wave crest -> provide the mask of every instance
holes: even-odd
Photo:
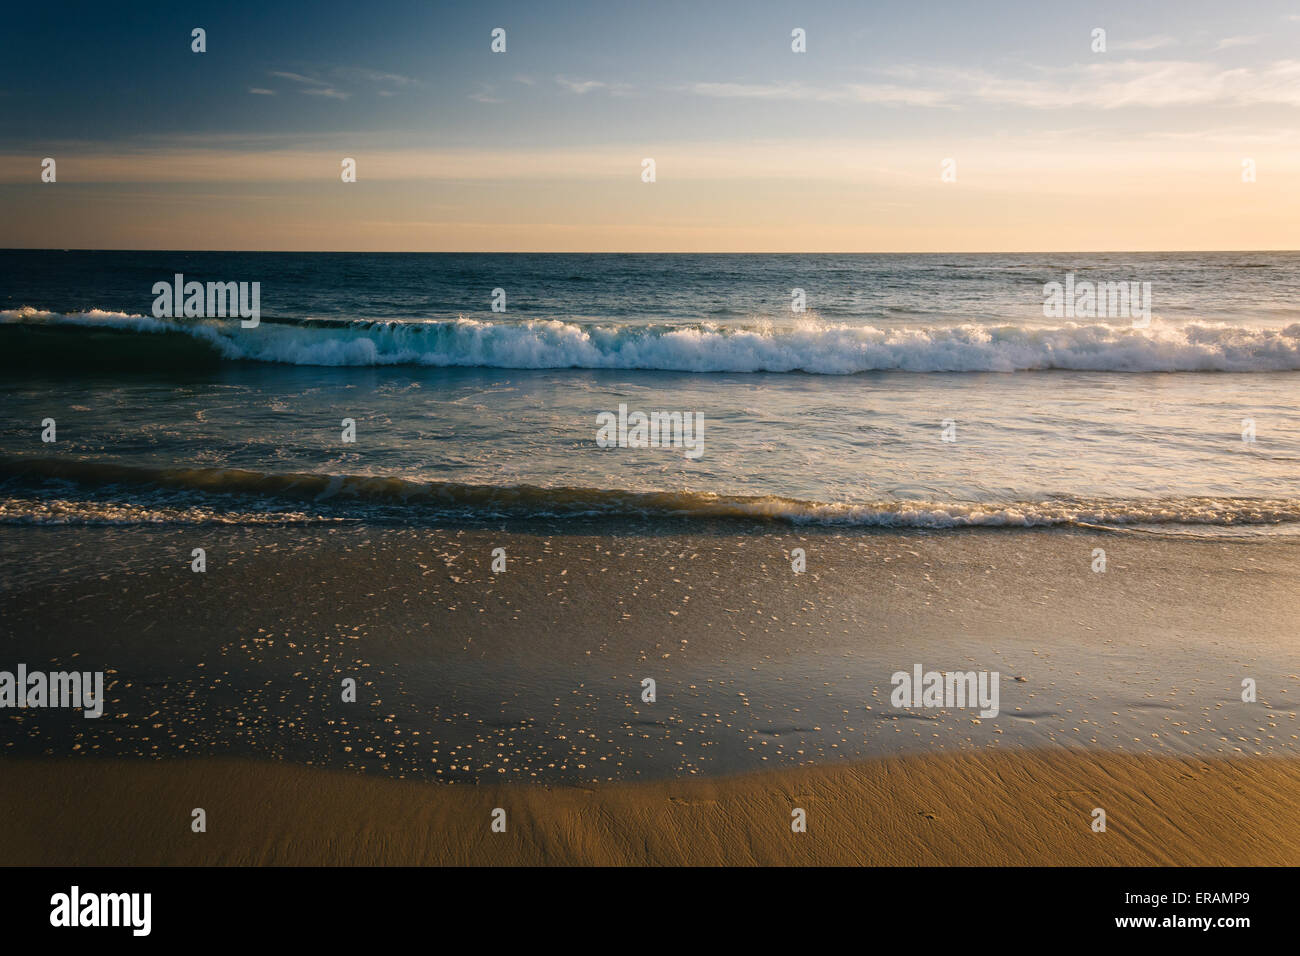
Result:
[[[1055,370],[1125,372],[1255,372],[1300,370],[1300,323],[1276,330],[1218,324],[1153,322],[1149,328],[1073,323],[1056,326],[960,324],[889,328],[865,325],[808,321],[797,325],[599,325],[550,320],[507,322],[463,318],[434,321],[332,321],[264,319],[256,329],[241,329],[237,321],[205,320],[176,321],[95,310],[68,316],[28,308],[0,311],[0,333],[15,339],[5,344],[12,361],[36,366],[68,360],[77,331],[118,334],[98,337],[92,354],[102,365],[235,360],[318,366],[418,365],[440,367],[630,369],[711,373],[792,372],[837,375],[877,371],[930,372],[1009,372]],[[69,334],[41,337],[35,333],[57,331]]]
[[[1283,499],[1193,497],[1138,499],[1064,498],[1038,501],[976,502],[903,501],[819,502],[772,496],[739,496],[687,491],[645,491],[524,485],[476,485],[385,476],[273,473],[240,469],[135,467],[93,461],[0,457],[0,523],[22,524],[245,523],[309,523],[348,520],[406,523],[429,517],[459,517],[475,519],[600,517],[621,518],[679,518],[772,522],[810,526],[899,529],[1007,528],[1178,525],[1217,526],[1265,526],[1300,521],[1300,502]]]

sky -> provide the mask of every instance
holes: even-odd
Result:
[[[261,2],[24,5],[7,8],[0,53],[0,247],[380,251],[570,251],[857,252],[1295,249],[1300,241],[1300,2],[1168,0],[1109,2],[676,2]],[[55,159],[55,182],[42,182],[42,160]],[[193,52],[192,29],[205,30],[206,52]],[[356,162],[356,182],[340,177],[345,157]],[[493,29],[505,30],[505,52],[492,52]],[[804,30],[807,52],[792,51],[794,29]],[[654,159],[654,182],[642,181],[645,159]]]

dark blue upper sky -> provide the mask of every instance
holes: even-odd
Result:
[[[583,2],[266,2],[23,3],[10,5],[0,48],[7,68],[0,87],[0,128],[9,144],[183,133],[315,133],[375,129],[454,142],[567,142],[638,138],[639,131],[669,122],[682,139],[752,134],[755,124],[795,120],[818,129],[870,121],[887,129],[987,122],[987,113],[901,116],[896,111],[847,117],[833,101],[730,98],[717,109],[681,109],[692,85],[712,83],[825,85],[882,82],[877,70],[981,71],[1026,80],[1037,66],[1089,62],[1088,30],[1104,24],[1117,50],[1173,38],[1160,55],[1183,55],[1198,32],[1213,43],[1244,31],[1258,34],[1242,56],[1296,55],[1297,32],[1278,29],[1290,3],[1254,3],[1244,15],[1242,5],[1180,0],[1075,4],[1042,2],[879,2],[763,3],[680,0]],[[793,24],[808,30],[809,56],[791,57],[788,34]],[[507,55],[486,56],[492,27],[507,28]],[[207,54],[190,53],[190,30],[198,25],[207,31]],[[591,91],[607,95],[584,97],[576,110],[571,97]],[[511,107],[485,114],[485,104]]]

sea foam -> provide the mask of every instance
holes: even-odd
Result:
[[[469,318],[433,321],[329,321],[265,319],[258,329],[240,329],[237,323],[205,320],[173,321],[99,310],[63,316],[27,308],[0,312],[0,325],[77,326],[135,334],[178,335],[200,341],[224,359],[316,366],[428,365],[531,369],[635,369],[711,373],[788,372],[841,375],[875,371],[932,372],[1009,372],[1051,370],[1126,372],[1252,372],[1300,370],[1300,324],[1274,329],[1212,323],[1155,321],[1148,329],[1102,323],[1028,324],[972,324],[886,327],[862,324],[808,321],[792,325],[747,325],[587,324],[555,320],[491,321]],[[56,357],[33,355],[34,363]]]

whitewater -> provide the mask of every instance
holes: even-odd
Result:
[[[975,323],[892,327],[807,320],[785,326],[767,322],[750,327],[734,324],[589,324],[557,320],[496,321],[462,317],[451,320],[327,320],[266,318],[257,329],[243,329],[230,320],[170,320],[98,310],[66,315],[25,307],[0,312],[0,322],[15,328],[72,327],[145,335],[187,337],[203,344],[225,359],[326,367],[396,365],[517,369],[612,369],[699,372],[799,372],[839,376],[874,371],[931,372],[1008,372],[1058,370],[1122,372],[1255,372],[1300,370],[1300,322],[1276,330],[1216,323],[1155,321],[1147,328],[1093,322],[1044,325]]]
[[[1291,252],[930,255],[559,255],[84,252],[0,251],[0,523],[46,529],[87,523],[117,526],[552,520],[731,522],[951,534],[1105,527],[1118,534],[1289,535],[1300,525],[1300,255]],[[238,319],[154,318],[152,287],[178,273],[197,281],[260,282],[261,324],[243,329]],[[1150,283],[1152,321],[1045,317],[1044,289],[1071,276],[1079,283]],[[670,447],[601,447],[596,424],[623,406],[647,413],[680,412],[709,422],[697,458]],[[807,312],[792,313],[792,289],[805,292]],[[505,290],[506,312],[493,312],[497,288]]]

